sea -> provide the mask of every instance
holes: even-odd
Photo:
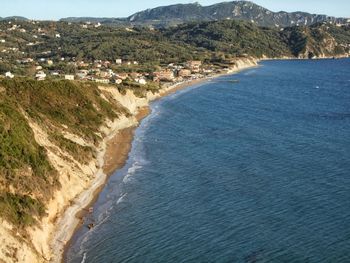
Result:
[[[76,232],[65,255],[65,263],[91,263],[128,262],[132,263],[183,262],[220,262],[224,263],[301,262],[317,263],[350,262],[350,59],[321,60],[303,60],[267,61],[261,62],[259,67],[246,70],[237,74],[224,76],[184,89],[151,104],[151,113],[136,130],[131,152],[125,167],[113,174],[95,204],[93,214],[86,216],[85,221],[94,221],[95,227],[90,230],[85,225]]]

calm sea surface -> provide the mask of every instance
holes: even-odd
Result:
[[[222,77],[181,91],[152,104],[152,114],[145,119],[137,130],[131,154],[126,166],[112,176],[95,205],[94,214],[87,220],[95,220],[97,226],[89,231],[84,226],[75,236],[66,256],[66,262],[150,262],[350,262],[350,59],[338,60],[298,61],[269,61],[261,63],[261,67],[244,71],[236,75]]]

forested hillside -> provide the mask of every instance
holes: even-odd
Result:
[[[108,60],[112,61],[118,58],[128,61],[139,61],[138,70],[151,72],[158,66],[174,63],[180,63],[190,60],[201,60],[207,63],[218,60],[223,54],[227,57],[238,57],[244,55],[259,57],[303,57],[345,56],[349,53],[350,37],[350,25],[336,26],[329,23],[321,23],[310,26],[295,26],[282,29],[259,27],[253,23],[241,21],[226,20],[221,21],[188,23],[165,29],[152,29],[145,27],[122,28],[118,27],[89,25],[76,23],[56,22],[33,22],[17,21],[13,30],[14,25],[7,22],[0,22],[0,39],[4,40],[0,44],[1,55],[0,64],[0,74],[10,70],[21,75],[28,75],[33,71],[32,65],[41,61],[52,60],[54,65],[50,65],[49,69],[62,71],[69,73],[75,69],[69,62],[80,61]],[[29,64],[22,60],[30,58]]]

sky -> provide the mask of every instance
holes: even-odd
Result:
[[[78,17],[84,16],[99,17],[126,17],[131,15],[136,12],[149,8],[180,3],[189,3],[198,2],[202,5],[211,5],[225,0],[199,0],[195,1],[181,0],[95,0],[0,0],[0,17],[15,16],[13,15],[22,16],[32,19],[49,20],[57,20],[64,17],[69,17],[73,16]],[[350,18],[350,0],[253,0],[253,2],[273,11],[303,11],[311,13],[326,14],[331,16],[344,17]]]

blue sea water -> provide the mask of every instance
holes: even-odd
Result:
[[[137,130],[128,162],[124,168],[113,175],[96,203],[93,216],[97,226],[88,232],[86,227],[78,231],[65,257],[67,262],[276,262],[350,262],[350,59],[337,60],[295,61],[268,61],[261,63],[261,67],[244,71],[238,74],[219,78],[178,92],[152,104],[152,114],[145,119]]]

